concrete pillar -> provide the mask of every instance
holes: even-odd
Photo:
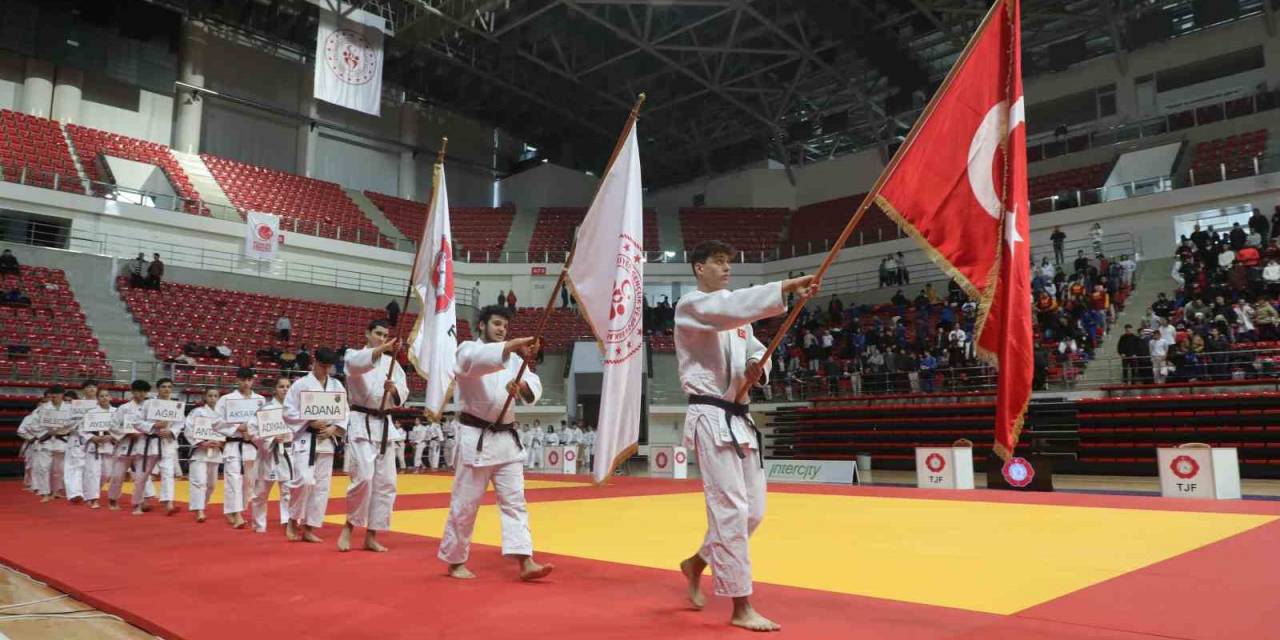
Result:
[[[1144,114],[1138,100],[1136,85],[1132,73],[1124,75],[1117,75],[1115,82],[1116,110],[1122,122],[1131,122],[1155,114]]]
[[[188,89],[180,88],[175,90],[175,105],[176,113],[173,137],[173,147],[179,151],[193,154],[199,152],[202,127],[203,97]],[[185,19],[183,27],[183,35],[180,52],[180,70],[179,79],[186,84],[201,87],[205,87],[203,70],[207,44],[207,34],[200,23]]]
[[[66,123],[79,123],[84,75],[80,70],[67,67],[58,67],[56,74],[55,85],[53,90],[51,118]]]
[[[27,114],[42,117],[50,117],[53,98],[53,81],[55,73],[55,67],[53,63],[29,58],[26,62],[26,69],[23,90],[22,111]]]
[[[319,132],[315,123],[318,119],[318,111],[317,102],[313,96],[314,92],[314,69],[313,65],[306,65],[301,71],[302,77],[299,83],[298,108],[298,113],[307,119],[298,125],[296,148],[296,173],[303,176],[312,177],[316,149],[318,144]]]
[[[418,199],[420,195],[425,196],[429,187],[427,183],[431,176],[418,175],[413,150],[407,149],[400,152],[399,165],[399,197],[407,199]],[[400,121],[400,142],[415,148],[419,146],[419,119],[420,115],[416,107],[411,103],[402,103],[399,111]]]

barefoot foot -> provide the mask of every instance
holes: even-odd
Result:
[[[519,577],[523,581],[533,581],[541,579],[550,574],[554,569],[554,565],[550,563],[541,565],[528,558],[523,561]]]
[[[781,626],[761,615],[748,605],[745,608],[739,608],[735,607],[735,611],[730,621],[731,625],[758,632],[766,632],[779,631]]]
[[[140,508],[135,508],[131,513],[131,515],[136,516],[140,516],[144,514],[144,509]]]
[[[301,540],[301,536],[298,534],[297,529],[293,521],[286,522],[285,531],[286,540],[293,542]]]
[[[197,511],[195,521],[198,523],[202,523],[206,521],[206,514],[202,511]]]
[[[468,580],[476,578],[476,575],[471,572],[464,564],[457,564],[455,565],[450,565],[447,574],[451,578]]]
[[[352,529],[351,525],[345,525],[340,534],[337,544],[337,549],[341,552],[349,551],[350,547],[350,538]]]
[[[705,596],[700,587],[700,582],[702,571],[705,567],[705,563],[696,564],[693,558],[684,560],[680,564],[680,570],[685,577],[688,583],[688,598],[691,605],[696,609],[702,609],[705,605]]]
[[[121,510],[117,501],[109,501],[108,508],[112,511],[116,511]]]
[[[314,533],[312,529],[306,528],[303,532],[302,538],[305,542],[312,543],[322,543],[324,540]]]
[[[388,551],[388,548],[379,543],[372,535],[366,536],[364,544],[364,550],[383,553]]]

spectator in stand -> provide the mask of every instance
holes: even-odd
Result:
[[[1256,299],[1254,305],[1254,321],[1258,331],[1260,340],[1273,340],[1280,339],[1280,313],[1266,295],[1259,295]]]
[[[562,309],[567,309],[569,306],[569,295],[567,286],[562,286],[560,290],[561,306]]]
[[[295,356],[295,364],[297,368],[303,371],[307,371],[310,370],[312,362],[312,357],[306,345],[302,345],[299,349]]]
[[[153,259],[147,268],[146,288],[156,290],[160,290],[164,275],[164,265],[158,253],[153,253]]]
[[[1157,300],[1151,306],[1151,310],[1154,315],[1165,319],[1169,318],[1173,312],[1172,303],[1168,300],[1167,295],[1163,292],[1157,293]]]
[[[1090,231],[1090,237],[1094,253],[1099,255],[1103,253],[1103,244],[1104,232],[1100,222],[1095,222]]]
[[[1251,231],[1259,234],[1261,238],[1261,244],[1264,245],[1269,242],[1271,226],[1266,216],[1259,209],[1254,208],[1251,216],[1248,221],[1248,225]]]
[[[924,291],[930,305],[934,305],[938,303],[939,299],[935,290],[931,282],[930,283],[926,283]]]
[[[1232,251],[1239,251],[1245,244],[1248,235],[1238,222],[1233,224],[1231,231],[1229,233],[1229,241]]]
[[[291,321],[286,315],[281,315],[276,321],[275,326],[278,340],[283,341],[288,341],[291,336]]]
[[[21,271],[19,261],[10,249],[4,249],[0,256],[0,275],[8,275],[21,276]]]
[[[828,304],[828,312],[831,322],[835,323],[839,322],[843,315],[843,305],[839,298],[833,293]]]
[[[127,270],[129,274],[131,287],[140,288],[146,286],[147,263],[143,253],[139,253],[136,258],[127,263]]]
[[[497,297],[497,305],[501,307],[506,307],[506,294],[503,290],[499,290]]]
[[[1089,259],[1087,258],[1083,249],[1079,250],[1076,258],[1073,264],[1073,274],[1082,274],[1087,273],[1089,266]]]
[[[895,261],[897,266],[896,272],[898,285],[910,284],[910,274],[909,269],[902,252],[897,252]]]
[[[507,306],[510,311],[514,314],[517,310],[517,297],[513,290],[509,290],[507,294],[506,301]]]
[[[1280,294],[1280,261],[1275,258],[1269,258],[1261,273],[1262,284],[1266,289],[1269,294],[1274,296]]]
[[[1124,384],[1135,384],[1137,380],[1139,347],[1137,343],[1141,340],[1134,332],[1132,324],[1126,324],[1123,333],[1118,340],[1117,351],[1122,359],[1122,379]]]
[[[479,305],[481,293],[480,288],[480,282],[476,280],[471,290],[471,303],[475,305]],[[564,289],[562,287],[562,297],[564,293]]]
[[[1050,237],[1053,246],[1054,258],[1055,263],[1060,265],[1064,263],[1064,246],[1066,235],[1059,226],[1055,226],[1053,232]]]
[[[1270,224],[1270,237],[1273,238],[1280,236],[1280,206],[1277,206],[1274,211]]]
[[[802,338],[805,356],[808,363],[808,370],[816,372],[818,369],[821,361],[820,342],[811,330],[806,328]]]

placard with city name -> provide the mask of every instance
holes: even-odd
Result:
[[[223,403],[224,411],[224,420],[229,424],[240,424],[249,422],[255,415],[262,404],[261,400],[254,398],[247,399],[228,399]]]
[[[51,405],[44,410],[41,414],[41,425],[47,429],[58,429],[69,425],[72,421],[71,411],[66,404],[60,409],[53,409]]]
[[[175,400],[164,400],[156,398],[148,401],[145,406],[144,412],[146,421],[155,422],[180,423],[184,420],[183,404],[179,401]]]
[[[77,399],[70,402],[72,412],[78,414],[84,414],[98,407],[98,402],[94,399]]]
[[[290,434],[291,430],[285,422],[283,416],[283,408],[279,407],[258,410],[256,416],[258,427],[258,434],[260,438],[264,440]]]
[[[348,406],[345,392],[302,391],[300,395],[300,416],[306,420],[315,420],[340,424],[346,422],[348,415]]]
[[[88,433],[103,433],[109,431],[114,421],[112,413],[108,410],[98,409],[86,412],[82,425],[81,430]]]
[[[214,429],[214,420],[209,417],[198,416],[193,418],[191,422],[192,429],[189,435],[192,441],[212,441],[225,442],[227,437]]]

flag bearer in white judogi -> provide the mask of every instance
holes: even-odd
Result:
[[[185,425],[185,416],[183,421],[175,422],[156,422],[144,420],[143,424],[150,435],[143,442],[144,456],[157,458],[156,467],[160,473],[160,483],[159,494],[160,500],[166,504],[166,515],[175,515],[179,510],[175,503],[175,477],[178,466],[178,437]],[[162,378],[156,381],[156,398],[147,402],[177,400],[172,395],[174,384],[170,378]],[[146,409],[144,404],[144,417]]]
[[[712,568],[716,595],[734,598],[731,624],[756,631],[774,631],[781,627],[755,611],[750,604],[752,582],[748,540],[764,516],[766,485],[759,434],[751,421],[748,405],[736,403],[738,390],[745,381],[755,382],[771,367],[761,360],[767,348],[753,337],[751,322],[785,313],[787,294],[796,293],[801,304],[817,292],[811,275],[735,291],[728,290],[733,248],[723,243],[710,240],[697,246],[690,257],[699,290],[682,296],[675,311],[675,339],[680,381],[689,400],[684,431],[684,447],[695,448],[703,480],[708,527],[700,550],[679,565],[688,582],[689,600],[698,609],[706,602],[700,588],[700,577],[709,563]]]
[[[499,416],[510,393],[526,404],[535,404],[541,394],[540,378],[528,370],[517,387],[515,377],[525,359],[535,356],[536,338],[506,339],[511,313],[505,307],[489,306],[481,310],[477,322],[479,338],[458,345],[454,396],[458,407],[456,422],[459,437],[456,472],[452,490],[450,509],[437,557],[449,565],[448,576],[468,580],[476,576],[466,567],[477,512],[487,484],[492,480],[501,517],[502,555],[518,561],[521,580],[536,580],[549,574],[553,568],[552,564],[540,565],[533,560],[533,548],[524,493],[523,455],[514,428],[514,404]]]
[[[252,421],[251,431],[255,434],[253,441],[257,451],[256,475],[251,503],[252,527],[255,532],[262,533],[266,532],[269,499],[272,488],[278,485],[280,498],[279,503],[280,524],[284,525],[289,519],[289,496],[287,484],[293,475],[293,467],[289,452],[290,436],[284,435],[263,439],[257,432],[257,416]],[[291,384],[290,378],[279,376],[274,383],[272,397],[263,405],[263,409],[283,408],[283,403]]]
[[[427,428],[422,422],[420,418],[415,417],[413,426],[410,430],[407,437],[408,441],[413,447],[413,464],[412,468],[415,473],[421,473],[424,469],[424,465],[423,461],[426,448]]]
[[[134,380],[130,386],[131,400],[116,409],[112,433],[115,440],[113,447],[115,456],[108,494],[110,510],[119,510],[119,498],[122,491],[125,472],[129,471],[133,484],[133,515],[140,515],[145,511],[144,502],[150,475],[159,458],[143,456],[147,433],[142,430],[145,416],[144,406],[152,386],[146,380]]]
[[[251,368],[241,367],[236,372],[236,390],[222,396],[214,407],[220,416],[216,429],[227,438],[223,448],[224,515],[233,528],[240,529],[247,525],[244,515],[256,480],[257,447],[253,443],[252,423],[247,419],[242,422],[227,422],[227,413],[230,402],[237,400],[256,401],[258,410],[267,400],[252,389],[254,374]]]
[[[210,427],[217,424],[221,417],[215,408],[221,394],[216,387],[209,387],[204,392],[202,405],[195,408],[188,414],[184,431],[186,439],[191,445],[189,473],[189,501],[188,508],[196,513],[196,522],[204,522],[206,518],[205,510],[218,477],[218,468],[222,461],[223,440],[196,437],[194,425],[196,418],[208,419]]]
[[[95,399],[98,406],[82,414],[77,431],[84,454],[84,463],[80,473],[81,493],[92,510],[100,508],[99,500],[103,483],[109,481],[113,458],[113,438],[109,432],[88,432],[84,430],[86,424],[93,416],[104,415],[109,417],[114,414],[115,410],[111,403],[111,393],[105,389],[96,390]],[[87,384],[84,391],[89,390]]]
[[[433,420],[427,427],[426,439],[428,452],[428,463],[430,470],[435,471],[439,469],[441,458],[441,452],[445,439],[443,430],[439,422]]]
[[[69,503],[78,503],[85,500],[84,470],[86,459],[86,436],[79,430],[85,414],[96,405],[97,384],[92,381],[86,381],[79,392],[69,391],[65,394],[66,399],[72,404],[71,409],[73,423],[64,460],[64,482]]]
[[[532,469],[537,469],[541,468],[545,450],[544,446],[546,434],[544,433],[540,424],[536,420],[534,424],[531,428],[530,441],[531,439],[531,454],[526,467]]]
[[[292,442],[292,458],[295,475],[289,483],[290,497],[290,518],[286,526],[286,537],[292,541],[301,540],[314,543],[324,542],[314,531],[321,528],[328,502],[335,450],[334,441],[344,435],[347,424],[346,420],[306,420],[301,417],[301,393],[305,391],[326,392],[345,392],[343,385],[330,374],[338,356],[329,348],[319,348],[313,356],[312,369],[309,374],[294,381],[286,395],[284,417],[286,423],[293,429]]]
[[[345,369],[351,412],[347,425],[346,454],[351,463],[349,484],[346,491],[347,517],[337,545],[340,551],[349,551],[351,532],[356,527],[366,527],[364,549],[381,553],[388,550],[377,541],[377,532],[388,530],[396,494],[395,425],[387,410],[405,404],[409,393],[403,368],[393,360],[399,341],[389,337],[390,323],[379,318],[369,323],[366,330],[366,347],[359,350],[349,350],[345,357]]]

